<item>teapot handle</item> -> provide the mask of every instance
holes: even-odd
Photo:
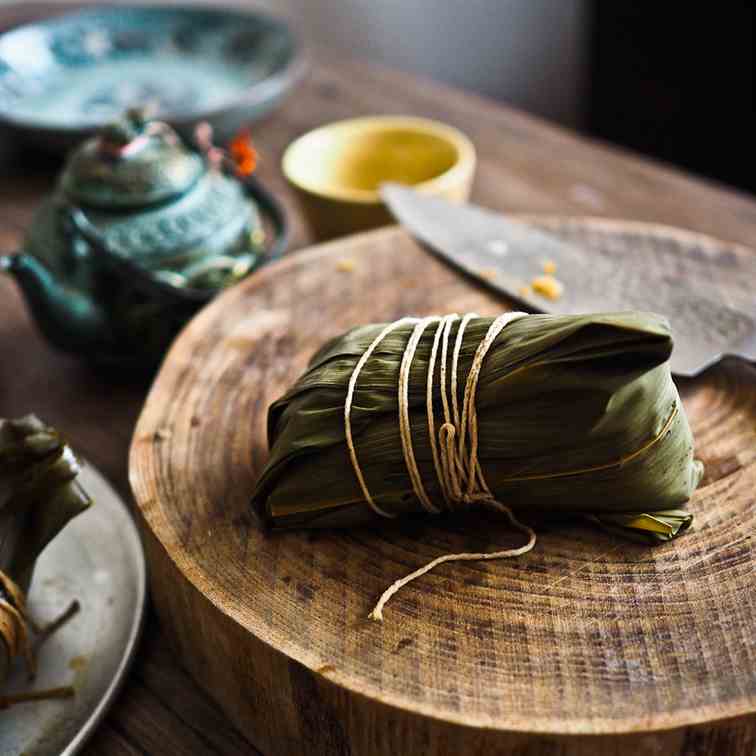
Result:
[[[275,236],[267,251],[267,258],[271,260],[279,258],[285,251],[290,241],[290,226],[286,212],[283,206],[275,196],[271,193],[255,178],[250,176],[243,181],[247,192],[256,202],[261,210],[271,222]]]

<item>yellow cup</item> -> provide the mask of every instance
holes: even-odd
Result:
[[[458,130],[442,123],[415,117],[373,116],[336,122],[308,132],[292,143],[284,153],[282,164],[284,175],[296,189],[304,212],[316,237],[323,240],[392,223],[393,219],[381,200],[378,191],[383,182],[394,182],[412,186],[419,191],[463,203],[469,196],[476,164],[475,150],[470,140]]]

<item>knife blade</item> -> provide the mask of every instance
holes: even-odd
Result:
[[[611,236],[603,234],[601,243],[588,248],[560,239],[530,225],[472,205],[457,205],[396,184],[383,184],[380,195],[397,221],[419,240],[457,268],[533,312],[568,314],[632,309],[657,312],[669,318],[676,344],[670,361],[673,373],[691,378],[727,356],[735,356],[752,362],[756,361],[756,255],[728,253],[702,241],[695,245],[671,242],[667,245],[641,244],[629,255],[626,242],[611,244]],[[541,273],[544,261],[554,262],[564,293],[554,301],[524,289]]]

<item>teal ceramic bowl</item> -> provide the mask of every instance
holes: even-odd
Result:
[[[50,147],[69,147],[134,106],[148,106],[159,119],[169,122],[187,137],[197,121],[206,120],[213,124],[218,142],[228,139],[241,126],[265,115],[284,97],[304,69],[301,47],[287,24],[263,14],[207,7],[105,6],[74,12],[22,26],[0,35],[0,122]]]

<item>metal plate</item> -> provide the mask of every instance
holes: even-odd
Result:
[[[32,689],[41,689],[71,684],[76,688],[74,699],[21,704],[0,713],[0,756],[70,756],[79,750],[101,720],[116,696],[135,651],[142,624],[146,601],[146,567],[139,535],[128,509],[120,497],[95,469],[85,466],[79,478],[95,503],[90,509],[70,523],[48,547],[37,563],[29,597],[30,612],[37,621],[45,622],[59,614],[76,598],[81,602],[81,611],[42,647],[39,659],[39,673]],[[29,690],[23,665],[19,663],[3,693]]]

